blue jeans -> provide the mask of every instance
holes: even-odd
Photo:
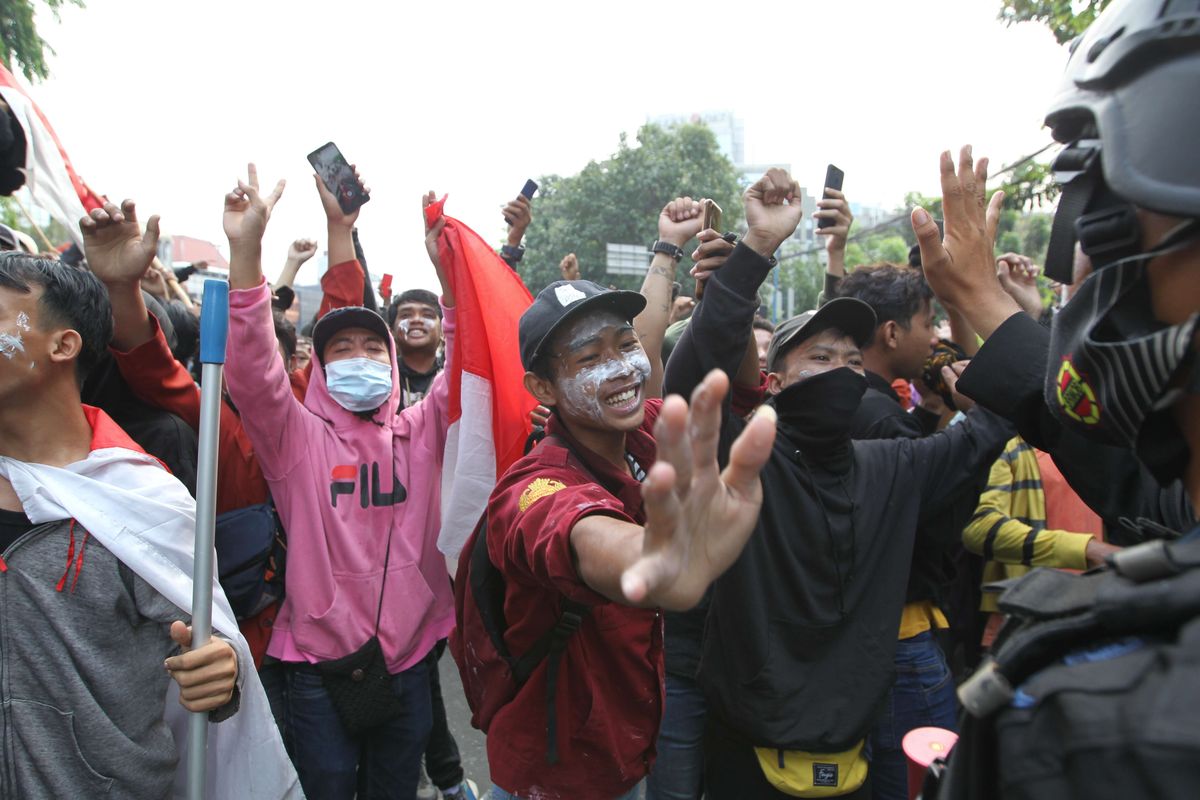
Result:
[[[693,680],[668,674],[666,678],[666,701],[657,744],[657,758],[652,772],[647,780],[646,800],[698,800],[702,795],[704,759],[703,744],[706,720],[706,701],[698,684]]]
[[[393,677],[392,690],[405,701],[402,715],[367,733],[353,739],[346,734],[331,700],[315,667],[307,664],[287,664],[285,687],[285,720],[291,752],[305,795],[312,800],[412,800],[417,790],[421,760],[432,725],[428,664],[424,661]]]
[[[487,796],[488,800],[521,800],[521,798],[506,791],[497,786],[493,785]],[[625,794],[613,800],[638,800],[640,784]]]
[[[957,707],[954,682],[943,652],[929,630],[898,643],[894,660],[896,677],[881,715],[869,736],[872,800],[907,800],[907,761],[902,749],[902,740],[909,731],[919,727],[934,726],[952,730],[957,730]]]

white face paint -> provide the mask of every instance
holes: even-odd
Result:
[[[635,350],[620,353],[601,362],[585,366],[574,376],[561,378],[556,381],[560,394],[559,402],[563,411],[574,417],[589,417],[597,421],[603,421],[607,410],[611,409],[618,414],[629,413],[640,406],[642,387],[650,375],[651,367],[647,357],[640,347]],[[604,329],[628,325],[626,321],[614,314],[597,314],[584,319],[570,329],[571,339],[564,349],[568,353],[600,337]],[[622,389],[623,385],[631,386],[614,397],[606,397],[602,392],[612,393],[614,389]]]
[[[18,332],[14,334],[6,333],[0,333],[0,354],[10,360],[14,358],[18,353],[24,353],[24,349],[23,340],[20,333]]]
[[[16,324],[19,329],[25,331],[29,331],[30,329],[29,319],[26,313],[22,311],[18,313]]]
[[[571,378],[561,379],[558,384],[563,396],[560,401],[565,408],[576,415],[587,415],[599,421],[604,418],[605,400],[600,393],[601,387],[619,382],[627,378],[630,383],[636,383],[631,401],[640,399],[641,388],[650,374],[651,366],[643,351],[637,351],[587,367]],[[626,407],[621,402],[617,407]]]

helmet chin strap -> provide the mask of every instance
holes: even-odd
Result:
[[[1052,166],[1056,178],[1062,185],[1062,194],[1054,220],[1047,252],[1045,275],[1064,284],[1072,282],[1075,244],[1090,258],[1094,271],[1142,253],[1142,232],[1135,205],[1112,191],[1104,180],[1101,163],[1101,143],[1094,139],[1078,139],[1062,151]],[[1195,237],[1198,220],[1188,219],[1174,229],[1152,251],[1159,255]]]
[[[1138,253],[1141,242],[1141,231],[1134,206],[1111,191],[1104,180],[1101,162],[1101,143],[1099,139],[1081,138],[1073,142],[1058,155],[1052,167],[1056,179],[1062,186],[1062,193],[1054,220],[1047,254],[1045,270],[1047,277],[1062,283],[1071,283],[1073,279],[1074,247],[1077,241],[1092,261],[1095,270]]]

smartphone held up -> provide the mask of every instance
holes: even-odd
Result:
[[[829,164],[827,167],[822,198],[830,198],[827,190],[832,189],[840,192],[843,186],[844,172],[833,164]],[[822,229],[834,226],[837,220],[827,217],[823,217],[818,220],[817,228]]]
[[[325,186],[337,199],[340,207],[345,214],[353,213],[371,198],[356,176],[353,169],[333,142],[329,142],[308,155],[308,160]]]

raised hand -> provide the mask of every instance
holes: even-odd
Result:
[[[447,307],[452,307],[455,303],[453,291],[448,275],[441,262],[438,243],[446,222],[444,215],[439,217],[431,224],[425,223],[425,245],[427,253],[436,271],[442,287],[442,302]],[[437,200],[436,193],[431,190],[422,196],[422,212]],[[426,219],[423,212],[422,219]]]
[[[690,197],[680,197],[666,204],[660,214],[658,221],[658,239],[682,247],[700,232],[703,223],[701,202]]]
[[[531,222],[532,216],[531,212],[532,206],[531,201],[523,195],[519,195],[502,208],[502,214],[509,227],[508,244],[513,247],[519,246],[525,231]]]
[[[1000,190],[994,193],[989,204],[986,200],[987,158],[974,163],[971,148],[969,144],[961,149],[957,172],[949,151],[942,152],[940,160],[945,235],[944,242],[932,217],[922,208],[914,208],[911,215],[912,226],[920,248],[924,273],[932,289],[942,303],[960,311],[976,331],[986,339],[1006,318],[1020,309],[999,285],[993,258],[995,234],[1004,195]]]
[[[784,169],[771,168],[744,193],[744,205],[748,230],[742,242],[769,259],[782,243],[794,233],[803,215],[800,201],[800,187]]]
[[[735,248],[734,244],[726,239],[719,233],[709,228],[700,232],[698,236],[701,243],[690,256],[695,263],[689,273],[702,285],[718,269],[723,265]]]
[[[756,525],[762,501],[762,488],[759,474],[768,459],[775,439],[775,415],[771,408],[763,406],[732,445],[728,467],[722,472],[718,470],[717,455],[722,401],[729,388],[729,379],[720,370],[713,370],[693,392],[690,409],[680,396],[670,396],[663,404],[655,429],[659,458],[642,484],[647,517],[640,556],[621,576],[621,589],[626,599],[635,604],[650,600],[667,609],[687,609],[699,602],[709,584],[735,561]]]
[[[92,272],[106,285],[136,284],[148,272],[155,257],[160,233],[158,215],[150,216],[144,234],[137,218],[134,200],[126,199],[119,208],[114,203],[106,203],[102,209],[94,209],[79,222],[84,241],[85,256]]]
[[[1041,269],[1028,257],[1013,253],[1005,253],[996,260],[996,273],[1003,290],[1017,302],[1025,312],[1037,318],[1044,308],[1040,289],[1036,281]]]
[[[238,664],[236,652],[228,642],[219,638],[211,638],[207,644],[195,650],[191,648],[191,627],[180,621],[174,621],[170,629],[170,637],[180,646],[181,654],[167,659],[164,665],[172,678],[180,686],[180,702],[186,710],[197,712],[206,712],[218,709],[230,701],[235,688],[238,674]]]
[[[304,238],[300,238],[293,241],[289,246],[287,256],[287,261],[302,264],[311,258],[316,252],[318,246],[316,240]]]
[[[272,192],[265,197],[261,195],[256,165],[249,163],[247,181],[238,180],[236,188],[225,196],[223,226],[232,250],[246,246],[259,249],[271,212],[283,193],[286,183],[283,179],[279,180]]]
[[[349,229],[353,228],[358,217],[362,206],[347,214],[342,209],[335,195],[329,191],[319,176],[314,173],[314,180],[328,224]],[[370,190],[363,181],[355,165],[351,165],[355,178],[363,188],[363,193],[370,196]]]
[[[817,219],[829,219],[834,221],[834,225],[824,228],[818,228],[814,231],[815,235],[827,237],[825,244],[827,251],[831,253],[846,251],[848,234],[854,218],[843,192],[828,187],[823,192],[829,196],[817,200],[818,209],[812,216]]]
[[[166,303],[170,301],[170,286],[164,267],[152,264],[151,268],[146,271],[141,279],[140,285],[143,290]]]
[[[559,268],[562,279],[572,281],[581,279],[581,273],[577,257],[575,253],[568,253],[560,262]]]

